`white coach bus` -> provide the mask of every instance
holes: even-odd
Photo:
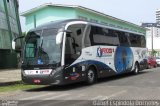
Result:
[[[106,26],[81,20],[65,20],[61,21],[57,21],[46,24],[29,31],[26,37],[25,36],[25,41],[23,50],[22,67],[22,79],[25,83],[34,84],[57,84],[59,85],[73,83],[82,81],[86,81],[89,84],[93,84],[99,78],[111,76],[124,73],[131,72],[138,74],[139,71],[146,68],[146,62],[145,60],[147,53],[145,35],[138,33],[134,32]]]

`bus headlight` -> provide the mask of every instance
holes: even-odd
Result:
[[[85,71],[86,70],[85,66],[80,66],[82,67],[82,71]]]
[[[58,72],[62,70],[63,68],[64,67],[59,67],[57,68],[52,70],[51,75],[53,75]]]
[[[56,71],[57,70],[52,70],[51,74],[49,75],[54,75]]]

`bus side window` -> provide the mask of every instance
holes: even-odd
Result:
[[[124,32],[117,31],[119,37],[120,45],[121,46],[127,46],[128,48],[129,44],[128,39]]]
[[[137,47],[141,47],[141,36],[140,35],[136,35],[137,37],[137,45],[138,43]]]
[[[132,47],[136,47],[137,45],[137,43],[136,38],[134,34],[130,34],[129,37],[131,44]]]
[[[146,47],[146,41],[144,36],[141,36],[141,47]]]
[[[145,40],[145,37],[140,36],[142,35],[130,34],[129,37],[131,44],[132,47],[145,47],[146,46],[145,42],[146,44]]]
[[[103,28],[95,26],[91,26],[90,37],[92,47],[94,45],[105,45],[105,41],[104,38],[106,38],[105,35],[104,31],[103,33]]]
[[[101,27],[93,26],[91,28],[90,38],[91,40],[91,44],[94,45],[103,45],[114,46],[118,46],[119,44],[119,40],[117,35],[116,35],[114,30],[109,29]]]
[[[91,43],[90,41],[92,47],[94,44],[95,46],[93,36],[96,32],[96,27],[92,26],[91,27],[89,36]]]

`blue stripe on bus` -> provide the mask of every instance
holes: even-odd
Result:
[[[75,64],[69,67],[74,67],[78,65],[82,66],[81,65],[87,66],[90,65],[95,65],[96,66],[98,70],[108,70],[112,71],[110,70],[114,71],[114,70],[104,63],[99,61],[93,60],[86,60],[88,61],[83,61]]]

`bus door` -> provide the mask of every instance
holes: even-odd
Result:
[[[77,60],[80,56],[81,55],[82,45],[82,40],[83,34],[85,27],[85,25],[83,24],[72,24],[74,25],[70,25],[67,30],[70,32],[66,33],[66,37],[65,50],[65,63],[66,65],[70,65],[74,62],[76,61],[80,61],[81,60]]]

